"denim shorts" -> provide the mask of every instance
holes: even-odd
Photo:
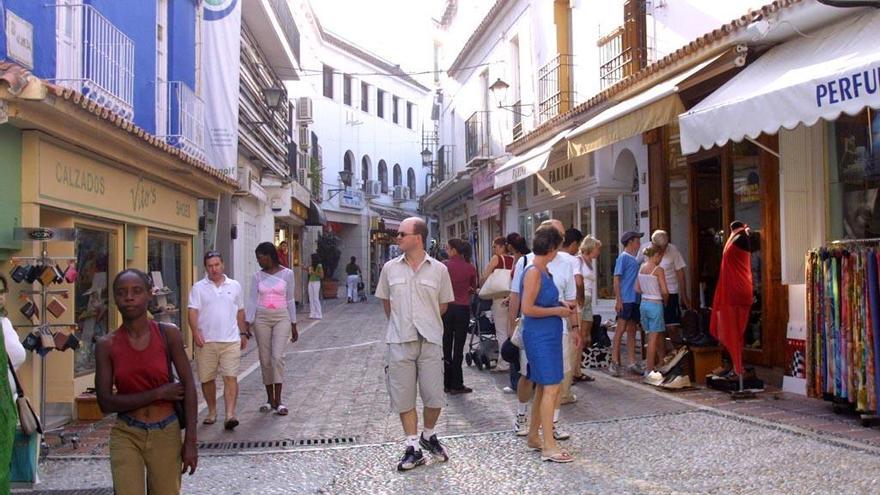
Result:
[[[640,317],[639,312],[639,302],[632,302],[630,303],[623,303],[622,307],[622,311],[618,313],[617,318],[626,321],[639,321]]]
[[[642,300],[640,307],[640,320],[642,328],[646,333],[661,332],[666,331],[664,320],[664,304],[660,301]]]

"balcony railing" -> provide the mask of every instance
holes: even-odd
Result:
[[[59,34],[57,57],[62,61],[56,81],[60,85],[79,91],[86,97],[128,119],[133,119],[134,65],[134,42],[91,5],[79,5],[58,5],[58,15],[63,17],[60,24],[64,26]]]
[[[539,69],[538,116],[540,124],[559,114],[570,109],[573,98],[571,82],[572,65],[573,55],[559,54]]]
[[[167,92],[169,113],[164,132],[159,131],[160,137],[164,138],[168,144],[182,150],[188,154],[199,159],[204,159],[204,103],[186,84],[180,81],[172,81],[167,83]]]
[[[597,44],[599,48],[600,56],[600,65],[599,69],[600,85],[601,90],[607,88],[622,80],[633,72],[632,67],[634,62],[633,55],[633,50],[625,45],[625,31],[622,26],[607,35],[600,38]]]
[[[451,178],[454,174],[454,159],[455,145],[443,145],[438,148],[437,153],[434,171],[434,180],[432,186],[432,188],[438,185],[447,179]]]
[[[489,159],[490,155],[489,120],[489,112],[485,111],[479,111],[473,113],[465,122],[465,143],[466,147],[465,152],[466,157],[465,159],[467,166],[473,165],[475,160]]]
[[[518,101],[513,104],[513,116],[512,137],[514,141],[518,139],[523,136],[522,107],[521,101]]]

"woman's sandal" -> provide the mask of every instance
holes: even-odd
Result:
[[[216,416],[207,416],[202,422],[203,425],[212,425],[216,423]]]
[[[591,382],[596,380],[592,377],[588,375],[584,374],[585,375],[575,376],[573,377],[573,381],[576,382]]]
[[[545,454],[542,452],[541,460],[545,462],[564,463],[569,463],[575,461],[571,454],[563,450],[559,450],[549,454]]]
[[[281,416],[285,416],[289,414],[289,412],[286,406],[280,404],[276,409],[275,412],[276,414]]]
[[[536,445],[531,443],[527,441],[527,446],[530,451],[534,451],[538,452],[543,450],[543,446],[540,442]]]

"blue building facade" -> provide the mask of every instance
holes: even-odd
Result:
[[[172,130],[178,130],[176,98],[172,95],[164,104],[160,101],[166,82],[176,82],[195,95],[197,75],[197,36],[200,8],[200,0],[57,0],[49,1],[19,0],[0,0],[2,26],[6,26],[6,17],[11,14],[31,25],[32,66],[26,67],[38,78],[76,89],[90,97],[97,98],[104,96],[101,102],[122,100],[120,113],[151,134],[162,136],[171,135],[161,126],[164,120]],[[0,59],[21,63],[11,55],[9,35],[0,37]],[[157,121],[157,107],[162,112],[163,105],[169,118]],[[130,73],[130,81],[121,75]]]

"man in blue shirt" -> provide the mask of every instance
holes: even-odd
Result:
[[[609,372],[615,376],[620,376],[620,347],[623,334],[627,334],[627,347],[629,362],[629,370],[637,374],[642,374],[643,368],[640,361],[636,361],[635,346],[635,335],[640,316],[639,311],[639,299],[635,289],[635,285],[640,267],[637,257],[643,233],[628,231],[623,234],[620,241],[623,248],[615,263],[614,276],[614,290],[616,302],[617,324],[612,346],[612,362],[609,367]]]

